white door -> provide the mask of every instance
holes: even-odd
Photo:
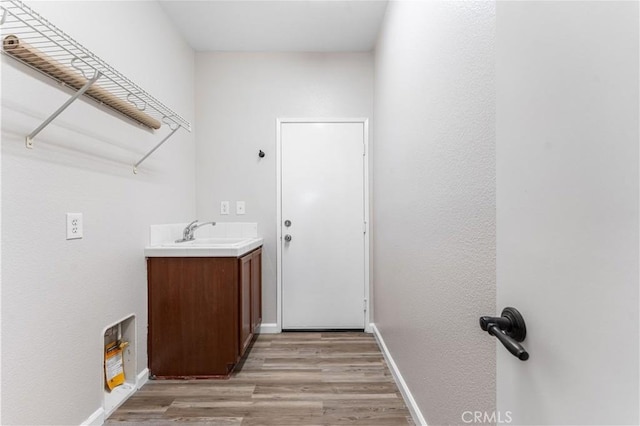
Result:
[[[364,123],[360,122],[339,123],[281,123],[281,181],[282,321],[282,329],[364,329],[365,267],[364,222]]]
[[[520,310],[526,323],[527,337],[522,343],[531,356],[525,363],[518,360],[497,344],[497,408],[504,421],[516,425],[588,425],[639,424],[638,359],[639,330],[638,325],[638,170],[638,57],[639,11],[637,2],[497,2],[498,29],[497,108],[497,309],[512,306]]]

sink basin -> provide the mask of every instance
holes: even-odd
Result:
[[[194,240],[180,243],[172,242],[163,243],[158,245],[145,247],[145,257],[239,257],[263,245],[263,238],[197,238]]]
[[[232,246],[240,244],[246,241],[248,238],[204,238],[200,239],[196,239],[191,241],[168,243],[160,245],[163,247],[202,247],[209,246],[213,247],[226,246]]]

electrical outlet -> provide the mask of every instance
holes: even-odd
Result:
[[[230,202],[228,201],[222,201],[221,203],[220,214],[223,215],[229,215],[230,207]]]
[[[67,221],[66,232],[67,236],[66,237],[67,240],[74,239],[79,239],[83,238],[83,220],[82,213],[66,213],[66,223]]]
[[[246,208],[245,201],[237,201],[236,204],[236,214],[239,215],[244,215],[246,210]]]

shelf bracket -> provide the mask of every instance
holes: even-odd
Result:
[[[177,132],[180,127],[181,126],[177,125],[174,127],[169,127],[173,130],[153,148],[136,163],[134,165],[133,170],[134,174],[137,174],[137,167],[143,162],[162,145],[172,136]]]
[[[39,126],[32,132],[27,136],[25,140],[27,148],[32,149],[33,147],[33,138],[43,130],[47,126],[59,115],[72,103],[82,95],[100,78],[102,74],[98,71],[96,71],[93,77],[87,81],[81,89],[80,89],[48,118]]]

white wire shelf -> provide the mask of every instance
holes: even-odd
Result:
[[[33,148],[33,138],[74,101],[82,95],[112,109],[121,115],[149,129],[160,129],[163,125],[169,128],[170,133],[134,165],[134,170],[181,127],[191,132],[191,126],[189,122],[142,89],[122,74],[22,2],[17,0],[0,0],[0,24],[2,36],[2,53],[76,91],[76,93],[26,138],[27,148]]]

